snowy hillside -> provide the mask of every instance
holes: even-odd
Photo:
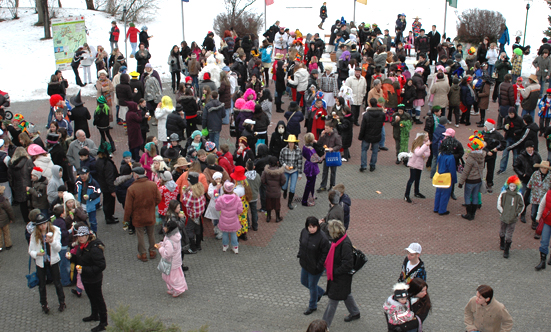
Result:
[[[38,19],[32,8],[21,8],[19,12],[21,19],[0,22],[0,28],[3,32],[0,41],[0,49],[9,52],[10,57],[4,56],[0,65],[3,80],[0,89],[9,91],[13,102],[47,98],[46,89],[50,76],[55,70],[55,64],[52,40],[40,41],[44,28],[32,26]],[[299,3],[295,0],[275,0],[274,5],[267,7],[267,24],[270,25],[277,20],[281,20],[281,25],[292,29],[299,28],[303,33],[318,32],[328,35],[330,24],[343,15],[348,22],[353,19],[354,1],[327,0],[327,4],[329,17],[326,22],[324,32],[316,28],[320,21],[318,17],[321,1],[304,0]],[[356,4],[356,22],[378,23],[381,28],[389,28],[392,32],[397,13],[406,13],[409,26],[417,14],[422,18],[423,27],[430,31],[430,25],[436,24],[439,32],[443,33],[444,13],[444,0],[430,1],[422,8],[414,2],[406,0],[394,0],[393,5],[395,10],[390,11],[385,2],[370,2],[370,7]],[[169,52],[173,45],[179,45],[182,40],[181,1],[173,0],[163,0],[159,2],[160,9],[156,17],[148,24],[149,34],[155,36],[150,40],[151,63],[162,76],[164,80],[170,80],[168,70],[167,60]],[[192,0],[184,4],[185,12],[185,35],[189,45],[194,40],[200,45],[208,31],[212,29],[212,22],[217,13],[224,10],[223,0]],[[102,45],[109,51],[108,33],[113,17],[101,12],[86,10],[84,0],[62,0],[63,8],[57,9],[58,17],[84,15],[89,32],[88,43],[93,46]],[[460,0],[457,14],[468,8],[474,8],[499,10],[506,18],[512,41],[518,31],[523,32],[526,12],[525,8],[526,2],[519,0],[511,1],[509,6],[503,7],[504,2],[499,0],[488,0],[483,2],[476,0]],[[534,58],[535,48],[539,47],[543,31],[547,26],[547,16],[550,12],[544,0],[534,0],[529,16],[527,43],[533,46],[532,54],[526,57],[522,74],[528,75],[536,70],[530,65]],[[447,23],[448,36],[453,37],[455,33],[456,14],[454,8],[448,8]],[[72,71],[67,71],[63,74],[70,82],[69,95],[78,92]],[[264,13],[264,0],[257,0],[251,8],[260,13]],[[85,86],[82,94],[89,95],[96,94],[93,86]],[[124,50],[123,34],[124,30],[123,23],[119,21],[121,32],[119,47]],[[128,59],[130,68],[135,69],[135,60]],[[138,22],[136,27],[140,28],[144,23]],[[1,16],[7,16],[4,8]],[[22,1],[22,5],[28,5],[26,1]],[[296,6],[307,8],[289,8]],[[94,67],[91,75],[95,75]]]

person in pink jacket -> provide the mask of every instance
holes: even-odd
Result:
[[[143,153],[139,161],[143,168],[145,169],[147,178],[150,180],[154,179],[153,178],[153,174],[151,168],[153,164],[153,159],[157,154],[157,150],[154,142],[150,142],[144,145],[145,153]]]
[[[428,133],[424,132],[422,133],[418,133],[416,139],[413,141],[411,150],[412,152],[407,165],[410,169],[410,177],[407,184],[404,200],[409,203],[413,203],[410,197],[410,192],[412,184],[415,182],[415,197],[422,199],[426,197],[419,192],[419,185],[421,176],[426,160],[430,155],[430,145],[431,143],[428,136]],[[447,130],[453,130],[452,128]]]
[[[220,216],[218,226],[219,230],[222,231],[222,235],[223,251],[226,252],[229,246],[229,236],[231,238],[232,251],[236,254],[238,254],[238,241],[236,232],[242,228],[239,220],[239,216],[243,211],[243,206],[240,198],[233,192],[235,185],[231,181],[226,181],[223,186],[223,189],[225,194],[219,197],[215,195],[214,199],[216,200],[215,209],[220,212]]]
[[[155,245],[163,259],[171,262],[171,267],[169,275],[162,273],[162,277],[166,284],[168,289],[167,294],[177,297],[187,290],[188,288],[182,268],[181,245],[181,235],[177,224],[174,219],[168,219],[163,226],[163,230],[165,234],[163,241]]]

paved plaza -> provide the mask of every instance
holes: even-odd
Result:
[[[533,270],[539,259],[539,241],[534,239],[530,224],[519,223],[514,234],[510,259],[504,259],[499,248],[499,222],[496,204],[499,188],[513,171],[510,165],[505,174],[496,177],[494,194],[483,195],[483,205],[472,222],[462,219],[463,189],[456,189],[457,201],[449,201],[449,216],[439,216],[432,212],[435,191],[429,180],[429,172],[423,171],[421,191],[428,199],[413,199],[413,204],[405,203],[403,196],[409,173],[408,167],[394,164],[395,156],[391,127],[386,123],[386,145],[390,149],[379,153],[377,168],[374,172],[359,173],[360,156],[359,127],[354,127],[354,138],[350,160],[337,170],[337,183],[344,183],[352,201],[349,234],[352,243],[368,255],[369,262],[354,277],[352,292],[361,310],[361,319],[346,324],[342,319],[349,313],[341,302],[330,331],[387,331],[382,306],[398,277],[407,246],[412,242],[419,242],[423,247],[422,259],[426,265],[428,289],[434,307],[422,330],[433,332],[464,331],[463,309],[479,284],[487,284],[494,288],[495,298],[506,306],[514,320],[513,331],[551,331],[548,313],[551,308],[551,267],[538,273]],[[318,310],[308,317],[301,314],[308,307],[309,291],[300,284],[300,266],[297,258],[299,234],[308,216],[324,217],[328,209],[327,193],[321,193],[314,208],[299,206],[291,211],[284,210],[282,223],[266,223],[264,215],[259,217],[259,231],[249,233],[249,240],[240,244],[239,255],[221,251],[221,241],[214,239],[210,222],[205,223],[207,237],[199,254],[185,256],[185,264],[190,268],[186,275],[189,290],[176,299],[166,294],[166,287],[157,268],[159,257],[146,263],[136,260],[137,240],[122,229],[122,224],[106,225],[102,212],[98,212],[98,236],[105,244],[106,268],[103,281],[104,296],[109,310],[127,304],[130,314],[156,315],[168,324],[174,323],[187,332],[208,324],[210,332],[267,332],[304,331],[312,320],[321,318],[328,302],[325,296],[319,303]],[[39,302],[38,287],[27,289],[26,282],[28,256],[23,223],[19,216],[19,208],[14,208],[19,219],[11,227],[13,250],[0,253],[0,311],[1,331],[88,331],[97,324],[81,322],[81,318],[89,315],[90,307],[86,294],[79,298],[72,294],[69,287],[64,288],[67,308],[62,314],[57,311],[57,299],[53,285],[47,286],[51,314],[43,315]],[[21,113],[32,122],[44,127],[48,110],[48,100],[22,103],[12,102],[12,113]],[[117,149],[114,157],[117,167],[128,144],[122,128],[116,125],[113,135]],[[467,139],[477,127],[458,127],[456,137],[466,146]],[[225,125],[221,142],[235,143]],[[274,111],[269,134],[283,116]],[[497,118],[497,104],[490,103],[489,118]],[[92,113],[96,104],[93,98],[82,98]],[[297,183],[297,196],[301,198],[306,178]],[[94,141],[99,144],[99,132],[89,122]],[[423,130],[423,125],[414,125],[411,135]],[[122,221],[123,209],[117,204],[116,214]],[[546,158],[545,144],[540,144],[542,157]],[[319,283],[325,289],[325,276]],[[284,110],[290,101],[285,97]],[[479,121],[478,117],[472,117],[471,122]]]

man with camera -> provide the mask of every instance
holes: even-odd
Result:
[[[495,64],[495,70],[497,73],[496,83],[494,89],[492,99],[495,103],[498,97],[499,91],[499,85],[503,82],[505,77],[512,68],[509,57],[507,56],[505,52],[502,52],[499,57]]]

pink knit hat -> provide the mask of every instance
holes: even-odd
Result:
[[[223,187],[225,192],[228,193],[232,193],[233,191],[235,186],[234,183],[226,180],[224,183]]]
[[[239,98],[235,101],[234,106],[237,109],[243,109],[244,106],[246,102],[243,98]]]
[[[254,100],[249,100],[251,101],[247,101],[244,106],[243,109],[254,111],[255,107],[256,104]]]
[[[416,67],[418,68],[415,68],[415,72],[419,72],[421,75],[424,71],[424,68],[420,67]]]
[[[47,153],[42,147],[36,144],[32,144],[27,148],[29,156],[34,156],[43,154]]]

